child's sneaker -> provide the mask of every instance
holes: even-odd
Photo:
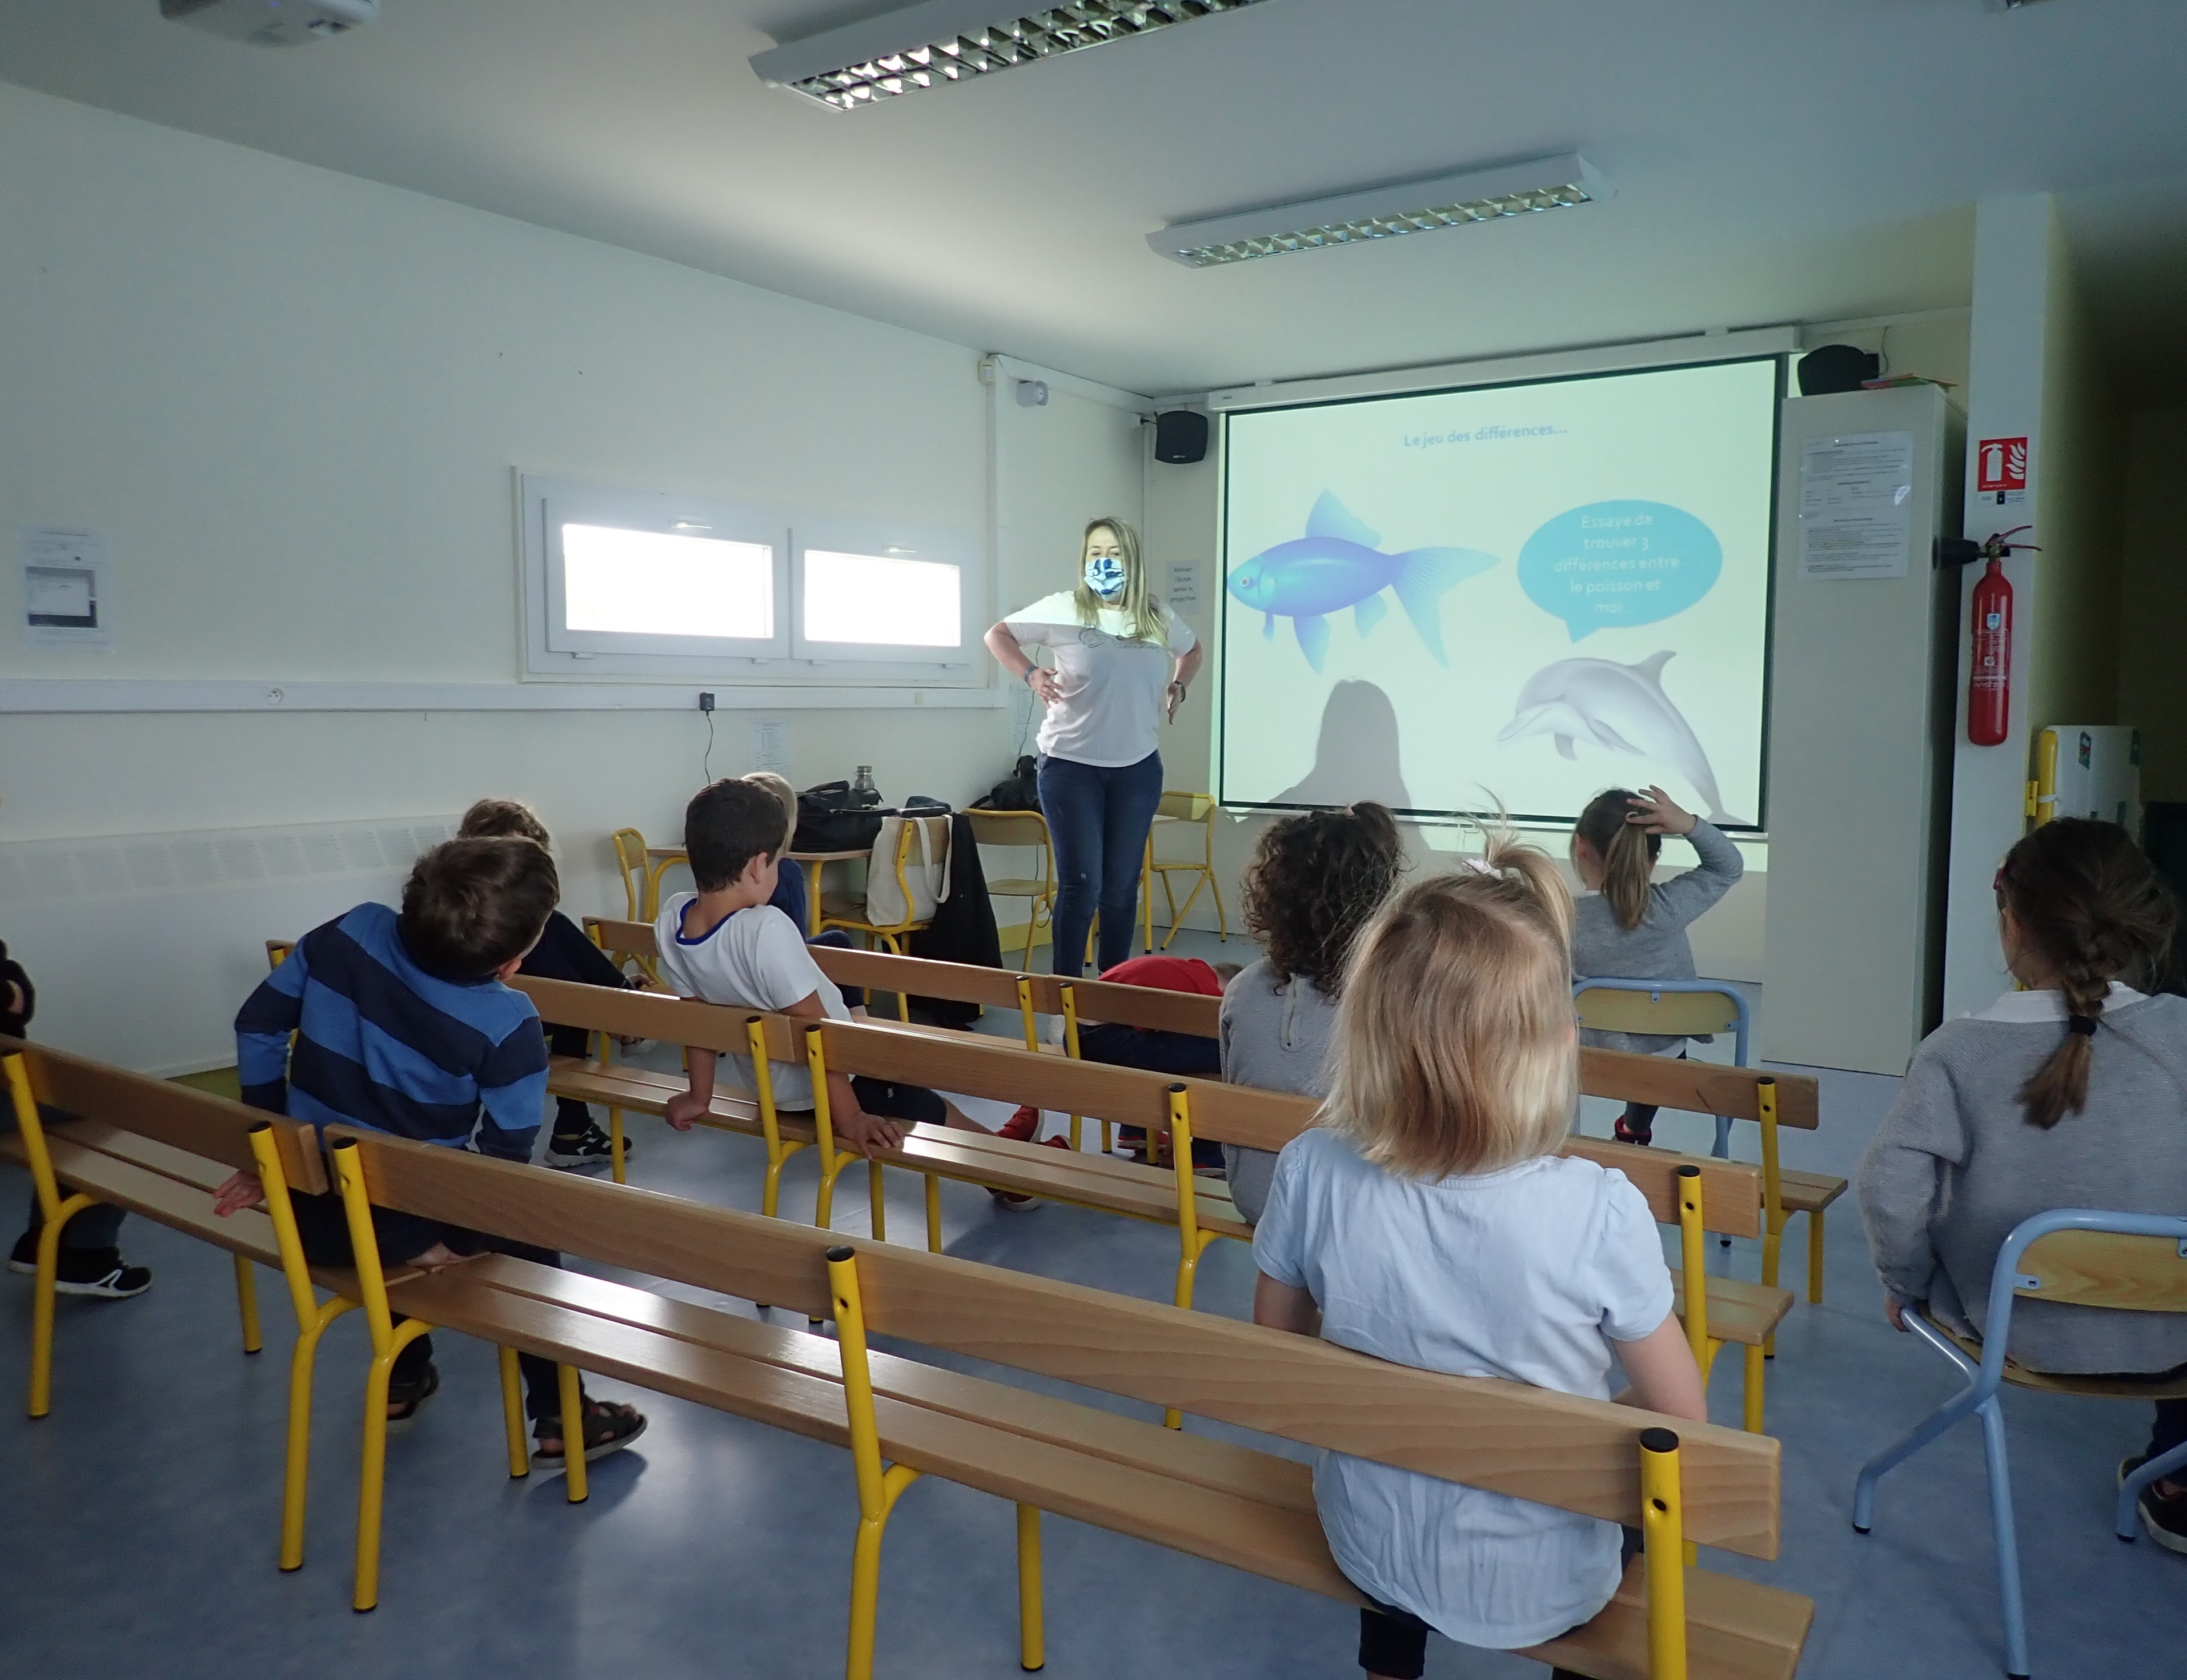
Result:
[[[544,1156],[545,1166],[563,1170],[581,1170],[613,1163],[613,1149],[610,1136],[595,1122],[588,1124],[584,1132],[573,1138],[552,1137]],[[632,1152],[627,1139],[623,1153],[627,1162]]]
[[[2158,1491],[2161,1482],[2144,1487],[2137,1504],[2144,1528],[2160,1547],[2187,1555],[2187,1494],[2162,1495]],[[2117,1482],[2122,1487],[2131,1474],[2146,1462],[2145,1455],[2132,1455],[2119,1463]]]
[[[1614,1134],[1616,1140],[1621,1143],[1642,1147],[1651,1147],[1652,1128],[1636,1129],[1629,1127],[1626,1118],[1621,1115],[1614,1124]]]
[[[997,1136],[1017,1141],[1033,1141],[1037,1132],[1041,1120],[1041,1110],[1028,1105],[1020,1105],[1009,1121],[998,1129]]]
[[[646,1430],[648,1420],[628,1404],[604,1402],[587,1399],[582,1406],[583,1458],[588,1464],[633,1443]],[[544,1469],[566,1467],[566,1455],[562,1420],[559,1414],[536,1420],[533,1428],[535,1443],[531,1463]]]
[[[56,1290],[59,1294],[105,1299],[125,1299],[143,1293],[151,1284],[152,1274],[148,1267],[126,1264],[117,1249],[83,1250],[62,1246],[58,1254]],[[35,1274],[37,1268],[37,1233],[26,1232],[18,1240],[10,1255],[9,1269],[18,1273]]]

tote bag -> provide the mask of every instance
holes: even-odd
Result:
[[[880,818],[880,829],[873,846],[868,870],[866,920],[874,926],[890,927],[930,921],[948,895],[951,818],[946,812],[929,817],[891,814]],[[908,905],[897,876],[898,846],[909,830],[902,875],[911,891]]]

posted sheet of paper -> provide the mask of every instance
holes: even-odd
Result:
[[[1814,438],[1805,445],[1802,464],[1799,516],[1801,576],[1823,581],[1904,576],[1909,571],[1914,436],[1903,430]]]
[[[1183,613],[1197,610],[1201,604],[1198,587],[1198,568],[1191,563],[1171,562],[1168,566],[1165,601],[1172,610]]]
[[[790,720],[785,716],[770,715],[756,717],[751,721],[751,769],[768,771],[788,777],[790,770]]]
[[[19,535],[22,565],[25,638],[27,645],[111,648],[110,608],[108,593],[110,548],[103,535],[85,531],[39,528],[22,530]]]

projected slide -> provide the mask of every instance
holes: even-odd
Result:
[[[1481,811],[1498,799],[1516,817],[1570,820],[1599,788],[1656,783],[1722,827],[1760,826],[1772,482],[1779,364],[1774,358],[1234,414],[1227,419],[1223,695],[1218,797],[1228,805],[1318,806],[1372,798],[1419,812]]]

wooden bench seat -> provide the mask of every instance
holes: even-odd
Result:
[[[1635,1520],[1641,1507],[1634,1442],[1645,1426],[1662,1420],[1515,1384],[1441,1376],[1354,1355],[1313,1340],[883,1245],[835,1247],[827,1233],[615,1185],[542,1174],[501,1162],[331,1127],[339,1178],[359,1201],[534,1242],[638,1273],[839,1321],[835,1340],[666,1297],[632,1286],[490,1255],[410,1281],[403,1312],[851,1449],[859,1483],[847,1672],[869,1676],[876,1622],[881,1534],[904,1488],[934,1475],[1015,1503],[1020,1514],[1020,1664],[1043,1661],[1038,1515],[1044,1509],[1356,1604],[1363,1601],[1336,1568],[1314,1512],[1308,1466],[1235,1442],[1178,1432],[1052,1396],[877,1351],[867,1330],[1615,1520]],[[1659,1527],[1653,1556],[1664,1567],[1678,1532],[1703,1543],[1772,1557],[1776,1552],[1777,1445],[1739,1432],[1681,1424],[1670,1486],[1682,1531]],[[1683,1567],[1687,1672],[1695,1680],[1791,1680],[1812,1613],[1806,1599],[1764,1585]],[[1642,1571],[1585,1627],[1527,1654],[1604,1680],[1648,1675],[1650,1632]],[[367,1497],[376,1518],[360,1528],[360,1608],[368,1534],[376,1550],[377,1491],[368,1456]]]

